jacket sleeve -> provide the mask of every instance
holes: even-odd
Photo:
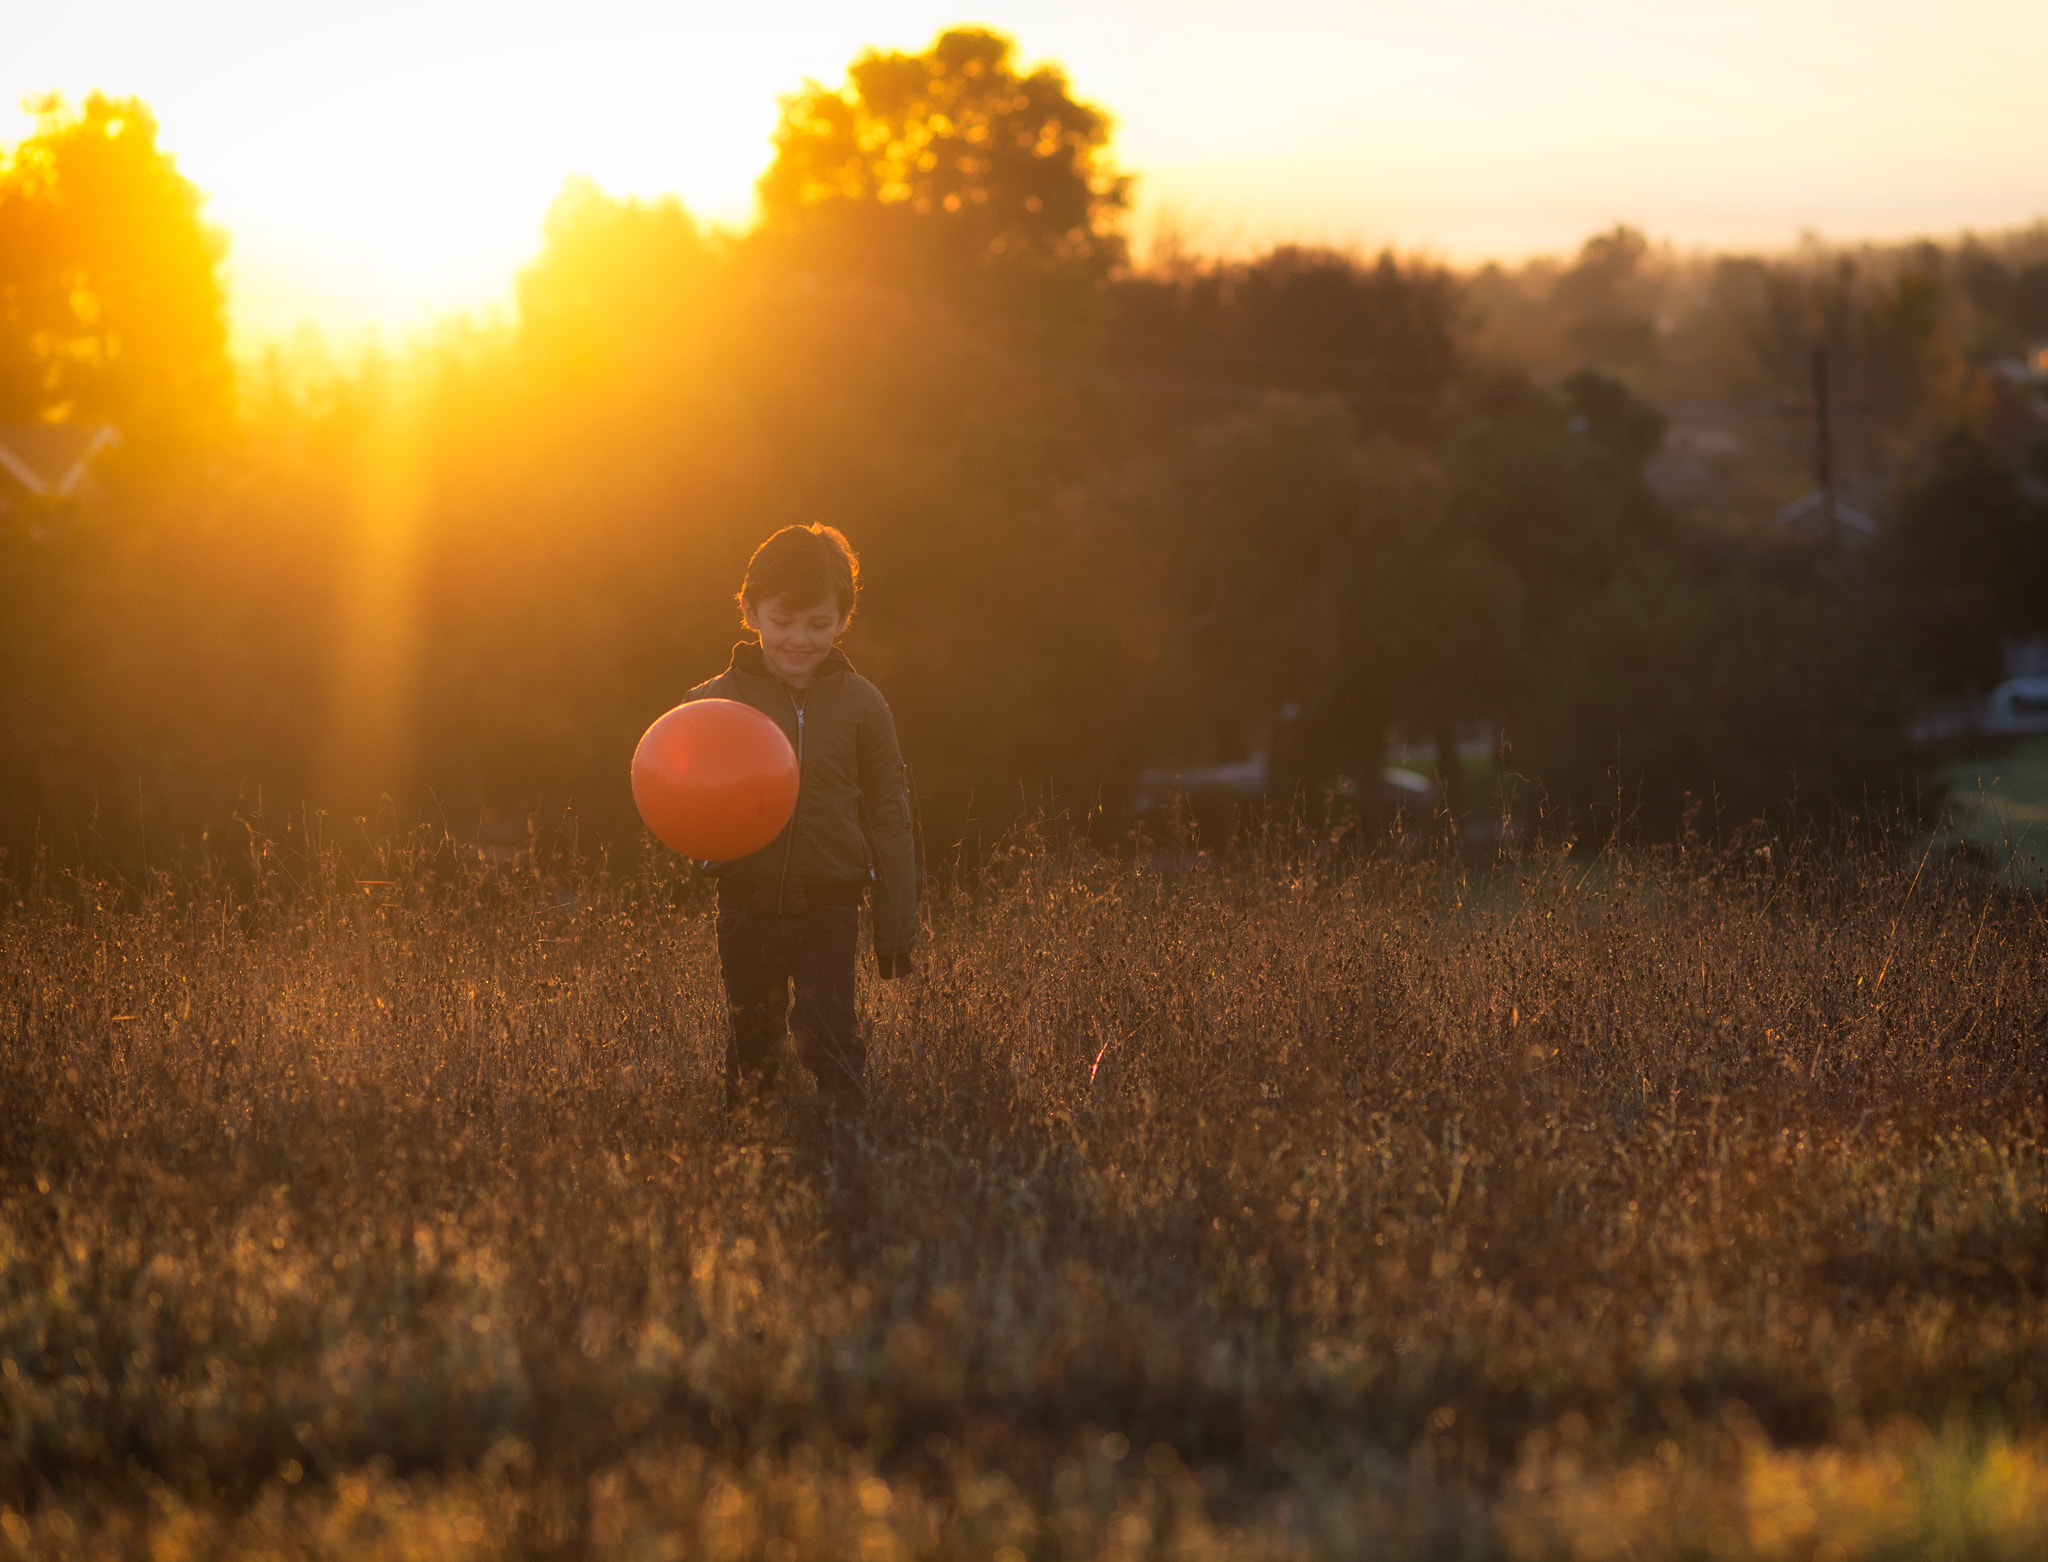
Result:
[[[874,943],[878,964],[884,977],[902,974],[917,932],[918,873],[906,775],[889,709],[877,691],[860,727],[858,756],[862,822],[872,850],[877,878],[873,908]]]

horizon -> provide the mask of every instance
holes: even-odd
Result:
[[[1077,94],[1115,117],[1112,157],[1138,180],[1128,229],[1138,256],[1165,229],[1202,254],[1238,255],[1289,242],[1427,256],[1462,269],[1571,253],[1588,235],[1625,222],[1678,252],[1784,253],[1812,240],[1843,247],[2028,229],[2048,215],[2048,119],[2029,113],[2033,63],[2048,57],[2048,15],[2001,0],[1983,0],[1936,20],[1905,7],[1742,1],[1706,18],[1641,12],[1611,0],[1529,7],[1485,0],[1445,13],[1398,0],[1355,11],[1304,1],[1260,8],[1134,0],[1108,8],[1057,0],[1015,28],[1004,15],[906,0],[853,15],[815,0],[787,0],[737,16],[608,0],[574,15],[538,3],[495,14],[468,0],[402,8],[383,0],[351,13],[277,13],[231,0],[213,0],[175,20],[127,0],[89,0],[23,19],[1,82],[11,102],[54,91],[75,105],[90,91],[141,98],[159,118],[161,144],[207,198],[206,219],[228,236],[229,318],[239,354],[313,330],[342,350],[508,309],[515,274],[538,251],[542,216],[567,177],[583,176],[617,197],[675,196],[705,227],[748,227],[780,96],[813,79],[835,86],[862,48],[919,50],[948,25],[986,25],[1013,37],[1023,62],[1060,64]],[[16,142],[33,121],[17,109],[3,139]]]

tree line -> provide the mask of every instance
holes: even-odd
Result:
[[[1914,699],[1992,678],[1999,638],[2041,627],[2048,589],[2036,456],[1985,395],[1974,368],[2042,335],[2048,243],[2028,234],[1934,251],[1673,258],[1624,229],[1595,237],[1574,260],[1460,274],[1423,261],[1285,246],[1238,260],[1171,248],[1134,263],[1123,233],[1132,182],[1113,164],[1110,117],[992,31],[953,29],[920,53],[868,52],[841,83],[787,99],[751,228],[709,232],[673,200],[628,201],[573,180],[551,207],[505,323],[454,322],[403,352],[340,365],[278,349],[238,372],[227,357],[219,239],[139,102],[52,103],[0,168],[0,420],[114,421],[125,437],[89,502],[13,499],[0,523],[0,836],[14,854],[178,853],[258,808],[328,821],[439,818],[455,833],[573,810],[590,840],[632,849],[625,762],[643,725],[721,663],[738,630],[731,596],[751,546],[777,525],[826,519],[854,538],[871,584],[848,653],[889,692],[918,775],[928,833],[943,844],[1048,804],[1123,832],[1139,770],[1271,749],[1274,803],[1366,810],[1390,729],[1443,751],[1480,722],[1501,735],[1498,798],[1447,793],[1467,813],[1507,806],[1586,836],[1624,817],[1659,832],[1703,811],[1727,823],[1911,786],[1902,715]],[[1797,364],[1822,339],[1857,378],[1859,459],[1885,475],[1882,535],[1853,570],[1783,535],[1764,518],[1803,479],[1797,423],[1754,443],[1719,489],[1668,482],[1667,426],[1693,399],[1746,405],[1799,395]]]

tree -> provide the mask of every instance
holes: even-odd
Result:
[[[1131,537],[1163,609],[1163,638],[1144,705],[1157,758],[1184,759],[1244,743],[1271,731],[1283,707],[1293,706],[1284,759],[1276,754],[1273,779],[1283,805],[1299,783],[1314,797],[1333,781],[1350,780],[1371,795],[1390,721],[1433,733],[1499,709],[1520,617],[1519,588],[1496,557],[1450,530],[1444,483],[1431,464],[1384,439],[1361,446],[1347,409],[1331,398],[1273,397],[1256,412],[1183,433],[1162,452],[1096,491],[1100,522]]]
[[[1620,224],[1612,230],[1586,240],[1572,268],[1558,278],[1552,290],[1552,303],[1567,319],[1566,335],[1587,365],[1611,369],[1646,368],[1658,357],[1658,334],[1654,308],[1657,282],[1650,266],[1650,244],[1638,230]]]
[[[2000,675],[2000,637],[2036,634],[2048,628],[2048,505],[2032,497],[2011,464],[1977,430],[1959,424],[1902,475],[1885,505],[1876,558],[1898,601],[1928,681],[1951,690],[1988,685]]]
[[[805,263],[903,285],[996,276],[1092,282],[1122,260],[1125,246],[1114,225],[1129,201],[1130,180],[1114,171],[1106,156],[1111,120],[1101,109],[1076,101],[1060,68],[1047,64],[1021,71],[1010,39],[980,28],[945,31],[923,54],[869,51],[855,61],[841,90],[812,83],[783,101],[774,159],[758,185],[767,234],[796,245]]]
[[[37,130],[0,163],[0,412],[16,418],[113,420],[133,443],[188,439],[219,428],[229,410],[231,391],[220,267],[225,243],[201,221],[202,196],[157,144],[157,123],[142,102],[93,94],[75,115],[55,96],[36,104]]]
[[[1516,771],[1534,779],[1552,817],[1595,819],[1603,831],[1624,817],[1652,836],[1669,833],[1695,804],[1736,827],[1792,804],[1808,810],[1832,802],[1854,806],[1901,784],[1910,772],[1896,700],[1898,666],[1895,648],[1874,617],[1825,592],[1778,585],[1737,570],[1703,578],[1673,557],[1647,560],[1584,593],[1571,613],[1542,635],[1511,731]]]
[[[1661,447],[1668,425],[1668,418],[1617,381],[1586,369],[1569,376],[1558,388],[1572,419],[1567,426],[1610,452],[1628,471],[1639,472]]]
[[[1612,382],[1589,376],[1572,380],[1566,403],[1534,389],[1495,415],[1472,419],[1453,432],[1444,449],[1451,534],[1471,539],[1510,568],[1526,595],[1536,621],[1550,623],[1609,578],[1632,554],[1661,537],[1664,519],[1640,472],[1641,451],[1651,413]]]
[[[630,354],[669,353],[703,295],[712,261],[692,219],[673,196],[650,202],[613,199],[588,179],[570,178],[545,215],[542,253],[521,272],[517,287],[522,342],[553,374],[572,369],[599,375],[616,374],[620,359]]]
[[[1242,387],[1344,397],[1363,431],[1413,439],[1440,434],[1460,365],[1461,290],[1451,274],[1420,261],[1404,265],[1388,250],[1369,263],[1341,250],[1283,245],[1248,263],[1170,265],[1119,278],[1112,284],[1109,344],[1115,361],[1140,378],[1162,380],[1169,388]]]
[[[1859,415],[1835,419],[1834,467],[1839,478],[1880,479],[1956,417],[1966,376],[1946,330],[1947,301],[1937,253],[1925,246],[1899,255],[1830,255],[1762,265],[1750,330],[1757,361],[1780,393],[1811,395],[1814,349],[1824,349],[1837,413],[1853,410]]]
[[[1963,288],[1977,314],[1977,356],[1986,357],[2030,351],[2048,332],[2048,260],[2010,261],[1968,240],[1958,261]]]

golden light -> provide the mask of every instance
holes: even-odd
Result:
[[[422,424],[416,388],[402,381],[384,386],[376,398],[351,499],[353,556],[349,563],[334,647],[325,751],[321,758],[320,796],[346,809],[374,810],[380,793],[406,772],[414,716],[420,526],[426,498],[423,476]]]
[[[2034,76],[2048,52],[2048,8],[2018,0],[1964,0],[1936,11],[1895,0],[1729,0],[1712,7],[1646,7],[1629,0],[1471,0],[1447,7],[1429,0],[1040,0],[1027,9],[892,0],[856,7],[824,0],[659,4],[646,0],[369,0],[344,8],[235,1],[83,0],[13,15],[0,65],[0,106],[48,90],[141,95],[160,117],[164,144],[210,197],[210,218],[230,231],[234,321],[243,345],[309,318],[343,336],[368,325],[399,332],[445,310],[501,306],[562,180],[581,173],[617,195],[678,194],[698,218],[745,224],[781,96],[809,77],[833,83],[863,46],[919,49],[944,25],[977,21],[1013,32],[1026,59],[1061,60],[1078,95],[1117,116],[1117,157],[1139,175],[1137,232],[1171,214],[1202,248],[1243,248],[1286,238],[1424,248],[1460,261],[1563,248],[1620,219],[1683,243],[1783,247],[1809,228],[1840,239],[2019,225],[2048,211],[2048,115],[2039,114]]]
[[[8,101],[55,89],[76,100],[92,89],[142,96],[158,114],[164,145],[209,196],[208,219],[228,230],[235,331],[244,345],[308,320],[345,337],[367,326],[400,333],[445,311],[505,305],[516,269],[537,247],[541,216],[567,177],[586,174],[616,194],[678,193],[699,218],[741,225],[752,216],[752,183],[768,160],[778,97],[810,74],[835,79],[873,33],[858,18],[818,5],[801,25],[746,7],[699,8],[371,1],[351,8],[263,7],[213,0],[173,8],[104,0],[57,10],[29,24],[27,41],[0,60],[0,92]],[[920,44],[948,13],[914,6],[900,41]],[[29,126],[23,114],[0,137],[9,142]]]

